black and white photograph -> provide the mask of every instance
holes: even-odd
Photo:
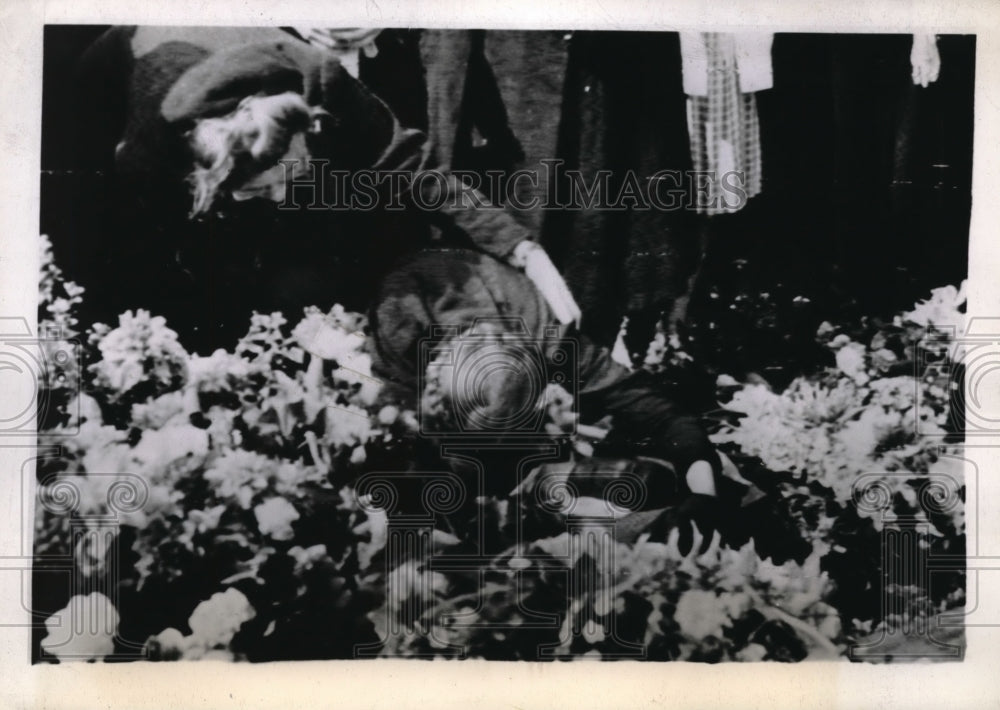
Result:
[[[269,667],[279,661],[443,660],[477,661],[735,664],[946,667],[967,663],[969,627],[988,625],[978,571],[996,567],[970,526],[990,511],[973,453],[997,435],[997,319],[971,317],[975,142],[981,126],[982,35],[975,27],[789,28],[765,21],[669,28],[436,26],[354,26],[332,8],[301,25],[46,22],[41,29],[40,111],[36,231],[16,238],[37,256],[38,313],[3,312],[3,368],[35,378],[29,404],[10,397],[0,413],[0,433],[35,447],[11,476],[27,518],[20,605],[31,614],[26,666],[169,666],[193,661]]]

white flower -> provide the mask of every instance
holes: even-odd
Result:
[[[828,321],[823,321],[820,325],[817,330],[816,334],[817,338],[823,338],[827,336],[836,331],[836,327]]]
[[[744,662],[759,662],[764,660],[767,654],[767,648],[760,644],[754,643],[750,643],[743,649],[736,654],[737,659]]]
[[[334,324],[331,319],[317,312],[308,313],[293,330],[292,336],[300,346],[312,355],[327,360],[334,360],[343,366],[352,355],[361,349],[365,342],[364,332],[351,332]]]
[[[236,449],[226,451],[213,461],[212,465],[202,476],[212,485],[215,495],[220,498],[236,498],[242,508],[248,508],[254,492],[264,490],[273,480],[275,490],[280,493],[291,493],[296,489],[299,483],[313,479],[322,474],[316,469],[303,468],[298,464],[275,460],[253,452]]]
[[[372,358],[368,353],[360,352],[348,352],[338,362],[339,366],[333,373],[334,377],[350,383],[362,383],[367,379],[372,379]]]
[[[400,412],[398,408],[392,405],[385,405],[378,413],[377,418],[380,425],[388,427],[392,425],[399,416]]]
[[[290,540],[295,535],[291,525],[294,521],[299,519],[300,515],[293,505],[283,498],[271,498],[255,507],[254,512],[261,533],[269,536],[276,540]]]
[[[238,436],[239,432],[234,429],[234,421],[237,415],[237,411],[213,405],[206,414],[210,423],[206,431],[213,448],[222,449],[239,446]]]
[[[91,473],[115,473],[129,470],[131,462],[131,451],[126,442],[126,434],[110,426],[105,426],[96,420],[88,420],[81,425],[78,435],[67,439],[67,446],[72,448],[80,454],[80,463],[85,471]]]
[[[159,634],[153,637],[166,649],[173,649],[182,650],[185,644],[185,636],[178,630],[171,627],[166,629]]]
[[[898,433],[903,423],[901,413],[893,410],[886,410],[881,407],[867,407],[858,419],[847,423],[842,430],[839,437],[846,445],[852,460],[857,460],[863,457],[874,457],[878,446]]]
[[[329,444],[336,447],[345,446],[354,446],[368,442],[371,431],[371,424],[368,413],[363,409],[353,405],[343,406],[326,406],[326,439]]]
[[[328,556],[325,544],[318,544],[305,548],[297,545],[288,550],[288,555],[295,559],[295,574],[299,575],[303,572],[312,568],[315,564],[324,560]]]
[[[719,600],[730,619],[738,619],[748,612],[751,607],[751,600],[748,594],[742,593],[723,593],[719,595]]]
[[[699,640],[707,636],[723,637],[723,625],[729,625],[729,618],[725,608],[725,603],[714,592],[694,589],[684,592],[678,601],[674,614],[674,619],[679,625],[683,633],[692,639]]]
[[[967,281],[963,281],[958,288],[950,285],[932,290],[930,298],[917,304],[912,311],[902,314],[902,320],[924,326],[934,326],[940,328],[955,328],[957,334],[964,333],[965,315],[958,310],[966,303]]]
[[[251,325],[246,335],[238,342],[234,352],[245,358],[255,365],[260,365],[269,361],[271,355],[282,348],[286,340],[281,328],[288,322],[280,312],[268,314],[254,312],[251,317]]]
[[[902,315],[902,320],[944,333],[959,337],[953,344],[953,348],[949,355],[952,360],[958,362],[964,358],[966,349],[963,341],[960,336],[964,335],[966,326],[966,315],[958,310],[966,304],[967,281],[963,281],[959,287],[949,286],[933,289],[930,298],[917,304],[913,310]],[[926,347],[940,346],[941,338],[929,332],[920,343]]]
[[[167,327],[163,317],[151,317],[147,311],[137,310],[134,315],[130,310],[119,316],[119,327],[109,331],[100,340],[98,347],[103,359],[93,366],[100,383],[120,393],[126,392],[142,381],[153,381],[160,387],[169,388],[183,383],[186,373],[188,355],[178,341],[176,333]]]
[[[357,388],[357,398],[363,406],[369,407],[373,405],[378,397],[383,385],[382,381],[371,375],[371,357],[365,353],[356,353],[343,362],[340,367],[333,371],[332,375],[334,382],[344,382]]]
[[[872,354],[872,362],[881,370],[887,370],[892,364],[898,360],[896,354],[887,348],[881,348],[876,350]]]
[[[738,590],[745,587],[747,580],[755,577],[761,561],[756,552],[752,539],[737,551],[726,547],[718,550],[719,562],[719,572],[717,584],[719,588],[730,590]]]
[[[351,451],[350,462],[353,465],[363,465],[367,459],[367,452],[364,446],[358,446]]]
[[[176,660],[183,657],[197,642],[193,636],[185,636],[177,629],[170,627],[160,633],[149,638],[146,643],[146,650],[152,654],[155,659],[162,660]]]
[[[367,570],[375,554],[384,548],[388,540],[388,518],[385,512],[381,510],[371,509],[366,512],[367,518],[364,523],[354,529],[355,534],[361,536],[356,546],[360,570]],[[363,537],[367,532],[368,540]]]
[[[142,430],[155,429],[160,429],[172,423],[181,423],[185,424],[189,421],[185,396],[182,391],[174,391],[162,395],[153,400],[149,400],[144,403],[133,405],[131,415],[133,426]]]
[[[868,385],[874,395],[872,403],[901,412],[905,412],[913,406],[915,402],[917,384],[912,376],[900,376],[889,378],[877,378]]]
[[[831,610],[823,619],[817,627],[819,632],[829,639],[837,639],[841,633],[841,623],[839,617],[835,611]]]
[[[198,462],[207,455],[209,447],[208,433],[204,430],[185,423],[154,430],[152,429],[144,431],[138,443],[132,451],[132,456],[137,464],[151,470],[161,468],[179,459],[189,458]]]
[[[79,426],[86,422],[98,425],[102,424],[102,413],[98,403],[93,397],[81,392],[76,395],[66,406],[66,411],[70,416],[69,426]]]
[[[46,620],[47,635],[41,642],[42,650],[56,656],[62,661],[99,660],[114,652],[114,639],[119,625],[119,615],[112,602],[102,594],[94,592],[85,596],[77,595],[72,597],[66,607],[60,610]]]
[[[761,561],[756,571],[756,581],[768,586],[768,596],[776,598],[778,606],[794,616],[802,616],[805,610],[820,602],[830,585],[827,574],[820,569],[820,560],[822,555],[815,551],[801,565],[791,561],[776,566],[769,560]]]
[[[448,579],[444,574],[427,570],[423,564],[411,560],[404,563],[394,569],[388,574],[385,586],[389,608],[395,611],[399,610],[413,598],[421,602],[443,597],[447,592],[449,585]]]
[[[201,602],[194,610],[188,621],[193,636],[199,643],[208,648],[219,646],[227,646],[236,633],[245,622],[255,618],[256,613],[243,593],[234,588],[229,588],[223,593],[216,593],[209,600]]]
[[[322,473],[315,469],[303,467],[302,465],[283,461],[273,469],[274,489],[281,494],[291,494],[297,491],[299,486],[305,482],[322,479]]]
[[[218,505],[206,510],[192,510],[188,512],[188,517],[182,523],[183,532],[178,535],[178,541],[190,548],[194,535],[204,533],[218,528],[221,517],[226,509],[226,505]]]
[[[122,355],[107,359],[101,363],[106,382],[114,389],[123,392],[128,390],[143,380],[144,370],[138,355]]]
[[[865,348],[861,344],[852,342],[840,348],[836,354],[836,362],[839,370],[859,384],[864,384],[870,379],[865,370]]]
[[[834,349],[838,349],[847,345],[851,342],[850,337],[845,334],[839,334],[830,341],[829,346]]]
[[[245,510],[250,508],[254,494],[253,489],[247,485],[243,485],[236,489],[232,494],[239,506]]]
[[[232,383],[246,378],[251,372],[251,365],[244,359],[219,348],[208,357],[195,356],[191,357],[188,363],[188,385],[193,387],[200,391],[228,391],[232,389]]]

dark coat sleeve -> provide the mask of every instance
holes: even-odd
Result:
[[[426,358],[426,343],[433,341],[432,326],[453,327],[457,333],[471,326],[478,318],[518,319],[528,337],[552,344],[554,338],[574,341],[575,362],[565,363],[567,379],[575,378],[578,410],[583,423],[593,423],[610,414],[612,418],[611,442],[625,456],[643,453],[670,461],[682,476],[693,462],[706,459],[718,473],[719,460],[702,426],[648,372],[631,372],[611,359],[609,350],[557,324],[542,297],[522,273],[487,256],[460,250],[427,250],[386,278],[372,313],[371,323],[376,351],[375,373],[390,384],[389,391],[404,406],[415,407],[420,372]]]
[[[400,200],[411,212],[439,231],[447,242],[476,248],[500,259],[507,259],[520,241],[533,240],[531,232],[515,220],[507,209],[490,202],[486,196],[465,184],[453,173],[421,167],[424,158],[426,138],[422,132],[404,128],[394,119],[390,138],[372,167],[376,170],[389,172],[400,171],[406,175],[405,191]],[[387,108],[383,105],[377,111],[388,112]]]
[[[674,465],[681,477],[694,462],[704,460],[710,463],[717,476],[721,469],[718,457],[704,429],[695,417],[686,412],[650,374],[643,371],[629,373],[611,361],[606,349],[601,349],[606,360],[601,369],[590,374],[591,379],[581,382],[579,406],[582,419],[594,420],[606,415],[612,415],[612,428],[609,444],[618,446],[630,454],[638,453],[637,447],[652,456],[664,458]]]
[[[451,240],[464,243],[501,258],[508,257],[516,244],[532,236],[508,213],[488,203],[484,196],[466,189],[454,175],[423,170],[426,137],[421,131],[402,127],[387,105],[346,72],[335,56],[289,36],[281,40],[238,45],[215,52],[177,77],[162,105],[167,121],[181,130],[199,115],[217,115],[231,109],[245,96],[258,90],[281,91],[298,84],[309,104],[321,106],[329,113],[320,139],[316,141],[314,155],[329,159],[329,169],[340,170],[404,171],[407,175],[405,194],[400,196],[404,205]]]
[[[545,301],[524,275],[512,267],[486,255],[471,250],[426,248],[414,256],[385,278],[371,311],[370,323],[376,354],[373,371],[385,381],[398,403],[411,407],[415,406],[420,376],[428,346],[447,334],[443,331],[435,335],[435,326],[458,333],[472,326],[477,320],[503,318],[507,323],[520,325],[527,337],[538,337],[554,320]]]
[[[485,195],[466,186],[453,173],[424,168],[427,139],[423,132],[402,126],[386,105],[346,72],[332,55],[323,59],[320,76],[323,86],[323,106],[332,116],[327,152],[332,156],[349,156],[348,169],[367,168],[382,172],[402,172],[406,174],[405,192],[401,197],[402,204],[435,228],[450,242],[476,248],[500,259],[508,259],[517,243],[532,239],[531,232],[518,223],[507,210],[489,202]]]
[[[456,176],[444,173],[417,173],[412,197],[418,210],[425,211],[427,221],[439,230],[446,238],[467,241],[483,251],[500,259],[508,259],[517,245],[523,241],[533,239],[531,232],[516,221],[507,209],[493,204],[482,194],[461,183]]]

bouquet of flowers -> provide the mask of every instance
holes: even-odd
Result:
[[[54,361],[43,383],[53,397],[40,438],[60,445],[59,455],[39,459],[35,538],[36,570],[53,560],[71,560],[76,581],[71,590],[36,575],[35,605],[48,619],[35,638],[35,657],[47,660],[224,658],[258,660],[396,655],[566,659],[584,657],[701,660],[795,660],[843,655],[854,642],[901,619],[882,612],[873,596],[885,587],[880,528],[916,518],[929,526],[926,544],[938,551],[958,551],[964,531],[961,504],[928,509],[926,500],[952,500],[943,466],[956,457],[914,434],[914,421],[942,436],[949,431],[949,384],[938,375],[917,379],[901,370],[910,350],[922,347],[921,361],[948,363],[957,356],[927,329],[955,323],[962,291],[941,291],[890,326],[861,338],[824,325],[818,337],[831,351],[837,367],[795,381],[781,393],[760,384],[719,380],[729,411],[740,418],[714,435],[759,486],[779,492],[785,513],[811,542],[811,555],[779,564],[760,555],[752,542],[730,550],[717,536],[681,553],[676,530],[665,542],[617,543],[596,526],[530,541],[512,539],[509,499],[474,500],[472,508],[494,551],[475,569],[436,564],[450,555],[482,554],[457,526],[420,530],[420,545],[401,555],[391,536],[388,501],[357,487],[366,470],[411,470],[415,456],[416,413],[380,405],[362,316],[335,307],[327,313],[308,308],[294,325],[281,314],[256,314],[236,347],[204,356],[188,354],[163,319],[143,311],[123,313],[116,326],[94,325],[83,337],[87,367],[74,379]],[[83,291],[62,279],[43,240],[42,325],[76,338],[73,310]],[[956,607],[964,601],[960,582],[945,590],[896,588],[910,617]],[[550,434],[561,437],[575,428],[571,397],[551,387],[545,397]],[[890,504],[874,506],[856,480],[875,471]],[[672,344],[662,337],[648,357],[656,362]],[[578,436],[576,452],[586,457],[589,444]]]

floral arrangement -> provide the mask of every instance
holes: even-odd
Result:
[[[858,640],[898,620],[869,602],[882,581],[878,561],[857,562],[879,553],[879,526],[892,523],[859,504],[851,483],[862,472],[936,472],[947,458],[913,433],[912,420],[946,433],[949,401],[943,382],[919,382],[898,370],[912,346],[952,358],[926,330],[953,316],[958,293],[941,293],[864,342],[825,325],[819,335],[837,366],[776,392],[761,384],[719,383],[731,420],[714,435],[750,479],[778,497],[778,512],[810,543],[808,555],[778,562],[759,553],[753,539],[731,548],[717,534],[682,551],[677,530],[661,543],[644,536],[629,544],[607,540],[598,529],[576,529],[524,543],[510,533],[524,502],[501,498],[479,499],[460,513],[479,520],[491,552],[478,569],[434,566],[433,559],[481,553],[455,515],[424,530],[424,554],[398,555],[390,539],[389,506],[376,489],[360,488],[367,471],[409,471],[417,460],[416,413],[380,404],[362,317],[335,306],[328,314],[309,308],[294,325],[281,314],[256,314],[236,347],[204,357],[187,353],[163,319],[143,311],[123,313],[116,327],[93,325],[86,334],[87,366],[74,381],[55,375],[45,382],[57,395],[40,437],[62,447],[58,456],[39,460],[35,550],[37,570],[51,557],[71,559],[79,585],[70,592],[36,575],[36,610],[48,618],[36,638],[35,658],[47,661],[147,658],[151,660],[349,658],[359,655],[515,658],[645,658],[653,660],[796,660],[844,656]],[[72,337],[81,289],[64,281],[45,247],[41,295],[43,323]],[[964,532],[959,508],[925,516],[938,549],[959,544]],[[574,417],[566,392],[551,390],[545,398],[553,436],[571,431]],[[917,511],[924,489],[909,478],[892,483],[896,512]],[[962,604],[961,583],[934,595],[925,589],[920,613],[936,613]],[[660,367],[670,344],[651,346],[649,368]],[[577,436],[573,449],[587,456],[591,444]]]
[[[949,287],[934,290],[930,299],[875,332],[864,345],[825,321],[820,327],[816,338],[833,352],[835,364],[818,375],[797,378],[780,394],[761,383],[739,385],[730,378],[720,378],[719,387],[733,392],[725,408],[742,416],[737,425],[726,427],[712,438],[718,444],[736,444],[744,454],[759,457],[768,469],[799,474],[832,490],[839,503],[848,504],[857,493],[858,476],[864,473],[886,473],[885,480],[914,507],[914,514],[926,521],[926,512],[916,505],[916,494],[922,484],[920,478],[933,470],[962,485],[962,462],[956,446],[948,444],[952,393],[961,385],[957,378],[942,375],[944,362],[961,363],[961,354],[945,334],[963,326],[964,284],[961,289]],[[951,509],[953,532],[963,534],[962,508]],[[861,507],[861,513],[875,518],[876,525],[882,525],[882,512]],[[906,482],[897,473],[914,474]],[[958,491],[945,491],[941,494],[955,497]]]
[[[750,543],[737,550],[720,546],[717,532],[703,553],[701,538],[687,554],[679,551],[677,530],[663,543],[650,542],[647,535],[631,545],[609,542],[587,545],[593,531],[583,529],[536,541],[497,556],[484,571],[482,581],[440,574],[427,584],[406,584],[407,594],[389,596],[377,616],[385,638],[384,655],[463,657],[534,660],[587,658],[703,661],[832,659],[844,654],[846,641],[836,610],[822,600],[831,580],[819,568],[819,556],[779,565],[760,559]],[[534,610],[558,609],[561,625],[540,625]],[[592,580],[587,591],[574,595],[569,580],[574,577]],[[391,633],[391,627],[419,629],[420,633]]]
[[[960,391],[963,353],[959,336],[964,332],[965,286],[934,289],[930,298],[887,323],[863,323],[850,333],[825,321],[817,332],[817,341],[831,351],[833,363],[820,373],[796,378],[780,393],[761,383],[739,384],[729,378],[719,378],[720,390],[730,397],[724,407],[739,417],[712,436],[716,444],[737,447],[742,454],[758,458],[772,483],[788,503],[814,509],[801,526],[816,552],[825,551],[824,563],[832,574],[854,568],[853,579],[842,579],[834,599],[844,600],[852,594],[866,598],[881,587],[887,596],[877,602],[889,608],[891,599],[903,600],[901,613],[850,618],[849,630],[860,636],[874,626],[881,634],[910,623],[926,623],[929,617],[960,605],[965,597],[961,573],[942,581],[937,589],[893,584],[877,551],[885,549],[883,530],[918,530],[921,548],[933,554],[963,556],[965,551],[964,460],[961,455]],[[857,554],[861,545],[870,545],[876,556]]]

